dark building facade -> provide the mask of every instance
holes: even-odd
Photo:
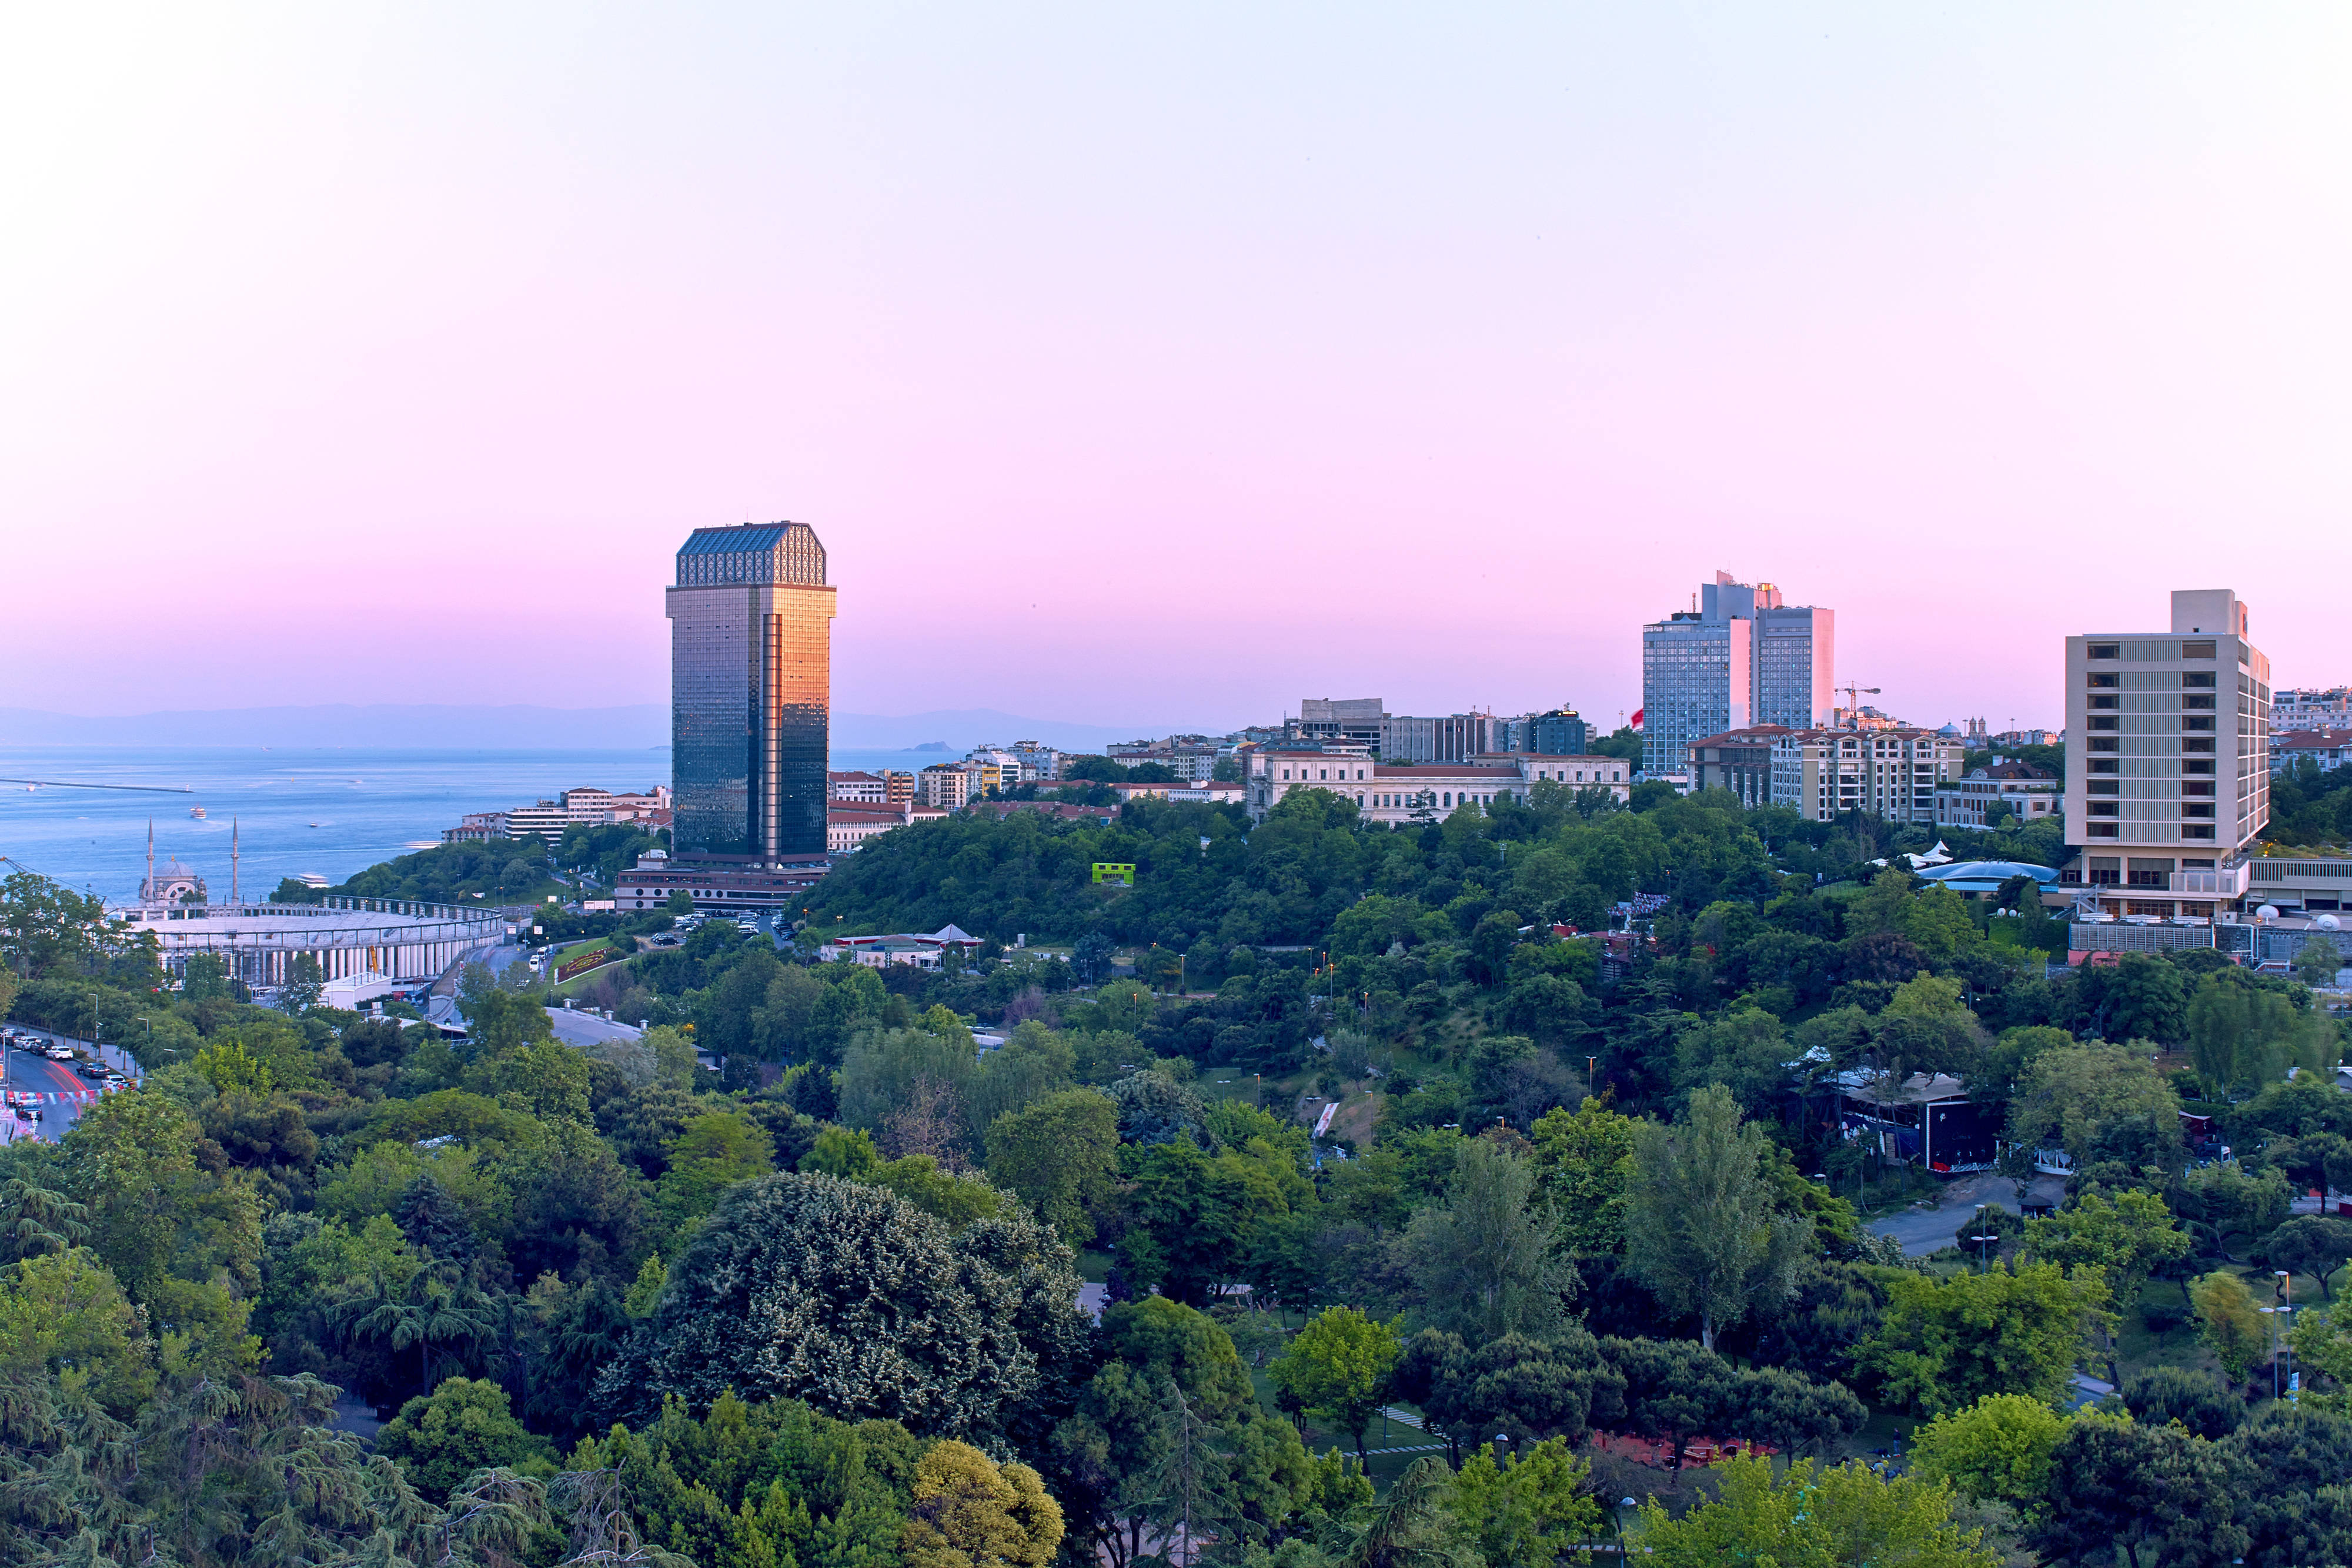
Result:
[[[1528,721],[1528,742],[1522,749],[1544,755],[1581,757],[1589,754],[1589,731],[1586,723],[1573,707],[1564,707],[1536,716]]]
[[[696,529],[677,555],[677,581],[666,591],[666,612],[672,624],[674,846],[679,857],[726,860],[748,866],[825,853],[831,623],[836,591],[825,582],[825,551],[807,524],[779,523]]]

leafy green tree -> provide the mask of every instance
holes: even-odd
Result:
[[[2198,1455],[2213,1460],[2222,1484],[2231,1494],[2231,1524],[2243,1531],[2242,1542],[2223,1539],[2213,1543],[2262,1568],[2294,1568],[2294,1564],[2352,1562],[2352,1490],[2341,1479],[2352,1471],[2352,1425],[2340,1409],[2273,1405]]]
[[[1337,1521],[1331,1532],[1339,1561],[1351,1568],[1476,1568],[1482,1560],[1451,1506],[1454,1480],[1443,1460],[1427,1455],[1407,1467],[1383,1496],[1358,1503]]]
[[[2052,1264],[2030,1264],[1935,1281],[1914,1274],[1890,1281],[1884,1326],[1857,1356],[1879,1376],[1885,1403],[1931,1416],[1968,1406],[1988,1394],[2018,1394],[2054,1406],[2062,1397],[2089,1334],[2105,1331],[2110,1322],[2108,1288],[2097,1270],[2085,1268],[2069,1276]]]
[[[810,1151],[800,1159],[797,1168],[804,1174],[832,1176],[853,1181],[865,1180],[881,1165],[881,1155],[866,1132],[828,1125],[820,1131]]]
[[[102,897],[79,893],[35,873],[18,872],[0,880],[0,962],[26,979],[38,979],[56,973],[87,974],[98,971],[113,956],[133,949],[152,951],[153,935],[137,931],[126,918],[110,915]]]
[[[981,1176],[959,1174],[943,1166],[930,1155],[908,1155],[877,1166],[871,1178],[873,1184],[892,1190],[926,1213],[959,1230],[977,1218],[993,1218],[1005,1210],[1004,1194]]]
[[[133,1418],[155,1384],[153,1345],[141,1315],[111,1276],[83,1249],[28,1256],[0,1273],[0,1372],[21,1381],[19,1388],[73,1368],[90,1396],[119,1420]]]
[[[2134,1419],[2144,1425],[2159,1426],[2177,1421],[2195,1435],[2210,1440],[2227,1437],[2245,1422],[2246,1409],[2211,1374],[2179,1367],[2158,1365],[2125,1379],[2119,1396]]]
[[[1054,1560],[1064,1535],[1063,1511],[1031,1468],[1013,1462],[1001,1467],[977,1449],[951,1439],[933,1445],[919,1461],[912,1492],[913,1505],[900,1545],[901,1559],[910,1568],[1044,1568]]]
[[[2115,967],[2084,968],[2077,977],[2078,1003],[2091,1031],[2105,1040],[2116,1042],[2145,1039],[2170,1047],[2183,1038],[2189,998],[2187,980],[2180,968],[2154,954],[2126,954]]]
[[[1648,1122],[1637,1128],[1633,1153],[1633,1173],[1626,1192],[1627,1268],[1670,1310],[1699,1316],[1702,1345],[1712,1351],[1717,1330],[1741,1322],[1755,1305],[1777,1303],[1790,1292],[1804,1223],[1776,1213],[1775,1193],[1764,1169],[1769,1141],[1758,1124],[1743,1124],[1731,1092],[1718,1084],[1696,1090],[1682,1118],[1671,1129]]]
[[[2304,1215],[2292,1217],[2272,1232],[2264,1247],[2264,1259],[2272,1267],[2313,1276],[2320,1286],[2324,1300],[2332,1299],[2330,1277],[2352,1261],[2352,1220],[2318,1215]]]
[[[2142,1191],[2125,1188],[2109,1198],[2095,1193],[2084,1194],[2067,1207],[2049,1217],[2025,1222],[2025,1246],[2032,1257],[2072,1271],[2087,1267],[2102,1270],[2119,1302],[2137,1302],[2142,1285],[2152,1272],[2188,1256],[2191,1244],[2160,1198]]]
[[[1364,1458],[1364,1430],[1388,1396],[1391,1377],[1401,1353],[1401,1340],[1395,1323],[1384,1323],[1350,1307],[1329,1307],[1307,1322],[1284,1354],[1268,1368],[1276,1385],[1302,1408],[1323,1414],[1352,1436],[1359,1458]]]
[[[2267,1349],[2267,1335],[2252,1294],[2242,1277],[2226,1270],[2217,1270],[2202,1277],[2190,1287],[2190,1300],[2199,1322],[2200,1337],[2233,1382],[2242,1381],[2252,1364]]]
[[[1195,1304],[1208,1301],[1216,1287],[1244,1278],[1268,1228],[1296,1210],[1311,1209],[1315,1193],[1289,1151],[1260,1138],[1209,1155],[1186,1136],[1146,1149],[1138,1172],[1130,1207],[1138,1223],[1129,1236],[1148,1238],[1160,1271],[1150,1280],[1136,1279],[1137,1284],[1158,1283],[1167,1294]]]
[[[477,1288],[450,1280],[436,1270],[419,1269],[397,1284],[388,1273],[377,1273],[365,1292],[336,1303],[329,1317],[352,1339],[380,1343],[396,1356],[414,1345],[417,1359],[417,1389],[421,1396],[433,1388],[432,1366],[436,1349],[478,1345],[493,1333],[494,1322],[488,1297]]]
[[[2247,1544],[2246,1531],[2232,1520],[2231,1479],[2208,1443],[2176,1427],[2148,1427],[2089,1412],[2073,1419],[2052,1454],[2050,1482],[2042,1511],[2027,1541],[2047,1561],[2111,1563],[2119,1546],[2132,1568],[2152,1568],[2158,1563],[2226,1561]]]
[[[398,1463],[412,1483],[431,1499],[445,1500],[461,1490],[477,1470],[499,1468],[548,1474],[554,1470],[553,1457],[546,1441],[530,1433],[510,1412],[507,1392],[493,1381],[450,1377],[430,1394],[405,1401],[395,1419],[383,1427],[375,1441],[378,1451]]]
[[[2292,1066],[2322,1072],[2333,1068],[2340,1052],[2336,1029],[2323,1012],[2298,1007],[2290,997],[2263,988],[2247,971],[2233,967],[2210,972],[2200,979],[2187,1009],[2186,1033],[2192,1063],[2204,1082],[2234,1096],[2250,1095],[2283,1079]]]
[[[1444,1206],[1426,1207],[1414,1215],[1403,1237],[1403,1248],[1431,1323],[1481,1341],[1520,1331],[1543,1335],[1561,1322],[1561,1297],[1576,1288],[1575,1271],[1554,1253],[1557,1212],[1537,1186],[1534,1168],[1528,1157],[1486,1138],[1464,1141]]]
[[[1571,1452],[1565,1438],[1552,1438],[1516,1452],[1498,1466],[1487,1448],[1475,1452],[1455,1476],[1448,1505],[1489,1568],[1552,1568],[1569,1545],[1592,1540],[1600,1531],[1602,1512],[1597,1500],[1583,1490],[1590,1464]]]
[[[992,1179],[1024,1200],[1073,1247],[1091,1242],[1115,1186],[1118,1134],[1117,1103],[1096,1089],[1069,1089],[1052,1094],[1024,1109],[1009,1111],[988,1124],[986,1138],[988,1171]]]
[[[394,1465],[373,1456],[334,1420],[335,1388],[307,1376],[263,1377],[236,1372],[173,1373],[131,1422],[115,1419],[68,1378],[46,1379],[12,1389],[10,1427],[0,1446],[20,1499],[6,1509],[12,1549],[31,1560],[219,1563],[355,1562],[370,1552],[387,1561],[446,1563],[451,1568],[495,1568],[516,1562],[528,1542],[539,1542],[559,1552],[592,1550],[591,1531],[566,1531],[541,1485],[498,1469],[478,1477],[444,1510],[416,1494]]]
[[[1675,1088],[1685,1092],[1713,1083],[1727,1086],[1747,1114],[1761,1114],[1785,1089],[1791,1052],[1780,1020],[1769,1011],[1749,1006],[1685,1030],[1676,1040]]]
[[[1538,1185],[1554,1206],[1561,1247],[1570,1257],[1581,1260],[1607,1260],[1622,1256],[1625,1246],[1625,1190],[1632,1177],[1636,1121],[1588,1098],[1574,1113],[1559,1107],[1538,1121],[1531,1130],[1532,1160]]]
[[[605,1562],[654,1559],[662,1542],[674,1568],[685,1563],[752,1566],[793,1563],[872,1568],[898,1562],[919,1460],[929,1445],[888,1421],[839,1422],[794,1399],[748,1403],[723,1392],[698,1420],[675,1397],[664,1402],[656,1417],[636,1427],[614,1427],[583,1440],[567,1460],[580,1502],[600,1500],[625,1521],[633,1513],[642,1525],[635,1548],[625,1535],[602,1542]]]
[[[1037,1222],[1017,1214],[977,1220],[958,1232],[891,1193],[824,1176],[764,1176],[730,1187],[675,1265],[650,1319],[600,1383],[598,1399],[623,1418],[652,1409],[671,1392],[698,1406],[730,1387],[750,1399],[805,1398],[840,1416],[896,1419],[919,1434],[997,1436],[1023,1429],[1034,1402],[1055,1398],[1090,1330],[1077,1305],[1071,1253]]]
[[[2022,1073],[2009,1115],[2010,1141],[2029,1147],[2045,1147],[2054,1139],[2081,1166],[2104,1157],[2126,1155],[2132,1166],[2152,1162],[2177,1170],[2185,1158],[2179,1135],[2179,1096],[2147,1060],[2147,1052],[2104,1043],[2059,1047],[2041,1052]]]
[[[110,1094],[87,1109],[62,1143],[60,1167],[63,1188],[89,1211],[89,1246],[159,1331],[187,1335],[196,1356],[242,1360],[252,1291],[257,1287],[261,1205],[249,1183],[209,1171],[198,1159],[199,1129],[184,1110],[156,1093]]]
[[[1832,1568],[1832,1564],[1868,1563],[1883,1568],[1997,1568],[2000,1556],[1981,1544],[1980,1531],[1962,1528],[1950,1518],[1949,1494],[1940,1486],[1906,1475],[1884,1479],[1859,1463],[1824,1469],[1801,1459],[1776,1480],[1769,1458],[1740,1457],[1716,1467],[1721,1485],[1717,1498],[1675,1519],[1654,1500],[1643,1510],[1639,1542],[1646,1560],[1661,1568],[1715,1568],[1726,1563],[1770,1563],[1781,1568]]]
[[[2293,965],[2297,977],[2312,988],[2333,988],[2338,971],[2345,966],[2336,942],[2326,936],[2315,936],[2307,939],[2296,952]]]
[[[771,1173],[773,1168],[773,1143],[764,1131],[741,1111],[711,1112],[689,1120],[665,1149],[667,1168],[659,1182],[659,1202],[665,1212],[680,1223],[707,1215],[728,1188],[740,1182]]]
[[[1597,1410],[1612,1416],[1622,1408],[1625,1381],[1581,1326],[1571,1322],[1548,1341],[1512,1333],[1471,1349],[1455,1334],[1425,1328],[1404,1344],[1394,1375],[1394,1391],[1421,1407],[1432,1431],[1444,1437],[1457,1464],[1465,1449],[1497,1433],[1508,1433],[1516,1442],[1557,1437],[1580,1444]]]
[[[41,1184],[48,1176],[21,1175],[12,1176],[0,1186],[0,1249],[9,1260],[51,1253],[61,1253],[86,1241],[89,1234],[88,1206],[73,1201],[63,1192]]]
[[[289,1012],[299,1014],[316,1005],[324,988],[324,976],[319,958],[311,953],[298,953],[289,964],[287,980],[281,990],[281,1001]]]
[[[1926,1481],[1948,1481],[1959,1494],[1979,1501],[2001,1501],[2027,1516],[2038,1509],[2049,1485],[2053,1454],[2066,1427],[2066,1420],[2046,1403],[2021,1394],[1984,1395],[1969,1407],[1948,1410],[1913,1433],[1911,1472]]]

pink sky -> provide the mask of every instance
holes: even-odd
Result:
[[[1232,726],[1291,710],[1300,695],[1381,695],[1398,713],[1576,703],[1604,723],[1638,704],[1638,632],[1720,567],[1838,611],[1839,667],[1909,718],[2057,722],[2060,641],[2069,631],[2162,625],[2171,587],[2236,586],[2284,685],[2352,680],[2340,610],[2351,496],[2351,15],[2337,7],[1486,7],[702,6],[18,7],[0,27],[0,534],[11,583],[0,704],[91,713],[323,701],[620,703],[667,696],[660,585],[691,527],[789,517],[818,528],[840,585],[835,705],[870,713],[978,706],[1103,724]]]

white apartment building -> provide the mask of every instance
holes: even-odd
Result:
[[[1990,765],[1970,770],[1964,779],[1938,785],[1935,797],[1935,823],[1939,827],[1986,828],[1988,816],[1998,806],[2006,806],[2018,823],[2030,823],[2058,813],[2063,808],[2063,781],[2046,770],[1996,757]]]
[[[2250,641],[2250,615],[2232,590],[2173,591],[2168,630],[2081,634],[2065,641],[2065,674],[2069,748],[2064,811],[2068,840],[2081,853],[2062,873],[2062,883],[2096,891],[2102,911],[2112,915],[2205,917],[2243,897],[2250,879],[2243,852],[2269,821],[2271,698],[2269,661]]]
[[[1425,812],[1442,817],[1467,803],[1488,805],[1507,797],[1525,800],[1538,782],[1556,781],[1570,789],[1603,787],[1622,802],[1629,798],[1631,763],[1612,757],[1554,757],[1528,753],[1488,754],[1470,762],[1390,765],[1364,757],[1328,752],[1268,750],[1249,755],[1245,804],[1254,820],[1260,820],[1293,789],[1324,789],[1353,800],[1366,820],[1402,826]]]
[[[960,762],[934,764],[926,767],[919,772],[917,799],[925,806],[946,810],[961,809],[981,795],[983,789],[981,769]]]
[[[1771,804],[1791,808],[1807,820],[1827,821],[1845,811],[1857,811],[1897,822],[1931,823],[1936,821],[1936,795],[1938,786],[1959,779],[1966,745],[1958,736],[1916,728],[1867,730],[1795,729],[1772,740]]]
[[[828,771],[828,799],[831,802],[883,805],[889,803],[887,783],[881,776],[863,771]]]
[[[2273,695],[2272,711],[2272,731],[2274,736],[2292,731],[2315,730],[2337,730],[2352,728],[2352,687],[2339,685],[2333,688],[2299,688],[2277,690]]]

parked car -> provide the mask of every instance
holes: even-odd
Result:
[[[59,1061],[70,1061],[75,1060],[76,1054],[72,1049],[60,1043],[52,1042],[43,1047],[41,1053],[49,1060]]]

